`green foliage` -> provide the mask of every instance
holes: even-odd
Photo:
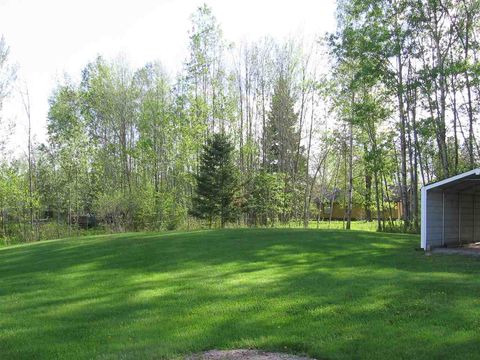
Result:
[[[479,44],[478,40],[480,5],[476,1],[400,0],[339,0],[337,4],[338,31],[326,37],[330,59],[329,68],[319,69],[324,49],[307,45],[298,39],[278,42],[270,38],[233,47],[224,37],[218,20],[210,6],[202,5],[193,13],[188,38],[188,54],[181,73],[171,78],[159,62],[133,69],[124,58],[109,60],[99,56],[84,67],[79,83],[67,78],[56,85],[49,100],[48,143],[35,145],[27,158],[12,159],[4,150],[5,136],[0,136],[0,202],[4,243],[22,238],[26,241],[43,238],[42,229],[58,228],[56,237],[64,233],[63,227],[80,232],[70,220],[76,216],[97,215],[101,224],[112,231],[176,229],[198,227],[199,222],[188,217],[190,213],[223,226],[229,221],[238,220],[237,227],[247,224],[264,225],[304,218],[306,225],[313,214],[330,205],[332,194],[337,202],[364,207],[369,219],[377,217],[377,228],[394,229],[394,219],[382,220],[379,215],[400,200],[405,210],[404,231],[419,228],[419,188],[423,184],[479,166],[480,152],[477,138],[480,88]],[[232,140],[225,178],[239,170],[241,185],[233,186],[222,193],[216,177],[204,169],[203,145],[216,133],[226,134]],[[11,89],[14,70],[8,63],[8,48],[2,38],[0,42],[0,107]],[[203,194],[194,195],[196,186]]]
[[[291,93],[290,84],[282,73],[276,83],[272,97],[271,104],[271,109],[268,115],[268,120],[265,137],[266,141],[267,157],[267,164],[269,171],[291,174],[296,171],[296,154],[299,134],[296,130],[298,115],[293,108],[296,100]]]
[[[238,177],[236,168],[233,159],[233,146],[227,136],[222,134],[216,134],[208,139],[200,159],[199,173],[196,177],[197,184],[196,189],[196,195],[193,199],[193,205],[192,214],[200,218],[208,220],[210,228],[218,217],[223,228],[227,222],[234,221],[238,214],[238,205],[235,201],[238,190]]]
[[[127,197],[121,191],[117,191],[107,194],[103,194],[99,196],[95,205],[97,217],[112,231],[125,231],[134,227],[134,216],[138,213],[139,205],[138,199],[134,196]]]
[[[285,201],[285,195],[284,190],[285,178],[285,174],[269,173],[265,171],[261,171],[256,174],[249,185],[249,192],[247,198],[247,209],[254,225],[258,225],[265,226],[269,225],[273,226],[279,219],[279,217],[282,212]]]

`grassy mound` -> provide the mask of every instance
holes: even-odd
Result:
[[[211,349],[253,348],[309,355],[317,358],[344,359],[449,358],[468,359],[480,357],[480,259],[455,256],[426,256],[414,249],[420,243],[417,236],[323,230],[234,230],[160,234],[129,234],[54,241],[0,249],[0,358],[80,358],[174,358]]]

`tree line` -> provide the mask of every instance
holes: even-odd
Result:
[[[0,175],[1,238],[7,243],[65,236],[85,232],[85,228],[119,231],[194,228],[204,226],[271,226],[296,222],[306,227],[312,221],[332,220],[334,206],[341,207],[345,228],[349,228],[355,209],[362,208],[362,219],[376,222],[378,230],[419,231],[419,188],[424,184],[476,167],[480,154],[477,140],[480,87],[478,66],[479,2],[471,0],[338,0],[337,30],[308,42],[300,37],[279,41],[270,38],[234,45],[225,39],[211,8],[205,5],[197,9],[191,17],[192,26],[188,36],[189,51],[180,73],[172,78],[157,61],[134,70],[123,57],[111,61],[100,56],[84,67],[77,82],[66,76],[51,92],[47,124],[48,141],[38,144],[26,133],[26,156],[9,156],[3,146]],[[6,100],[16,73],[8,61],[8,47],[3,39],[0,43],[0,104]],[[30,124],[29,92],[23,91],[24,116]],[[401,208],[401,222],[393,209]],[[0,139],[0,146],[8,140],[6,136]]]

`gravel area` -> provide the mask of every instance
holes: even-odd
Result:
[[[431,251],[434,253],[449,254],[456,254],[474,256],[480,257],[480,243],[476,243],[466,244],[462,246],[456,246],[441,248],[435,248]]]
[[[224,351],[218,350],[213,350],[198,354],[193,355],[190,357],[186,358],[186,360],[315,360],[315,359],[303,357],[280,353],[275,353],[253,350],[237,349],[239,350],[228,350]]]

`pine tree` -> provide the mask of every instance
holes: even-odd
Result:
[[[266,155],[268,169],[273,172],[282,172],[290,175],[295,171],[296,155],[298,140],[298,133],[295,128],[298,119],[298,115],[294,110],[295,99],[292,95],[287,79],[281,74],[276,83],[272,97],[271,104],[271,109],[268,115],[268,122],[266,128]]]
[[[197,217],[203,219],[208,219],[210,228],[219,217],[222,229],[226,223],[235,219],[237,212],[237,208],[234,203],[236,194],[238,187],[238,181],[237,170],[233,161],[233,146],[226,135],[220,134],[215,134],[208,139],[201,155],[199,173],[196,177],[197,183],[196,193],[193,199],[193,207],[192,214]]]
[[[290,83],[282,73],[276,82],[271,102],[271,107],[268,117],[265,140],[266,140],[266,170],[273,173],[279,173],[284,174],[283,203],[282,208],[281,221],[285,223],[294,212],[295,203],[294,199],[298,182],[297,176],[299,173],[299,169],[305,166],[304,148],[299,145],[300,136],[299,132],[296,128],[298,121],[298,114],[294,111],[295,99],[290,88]]]

